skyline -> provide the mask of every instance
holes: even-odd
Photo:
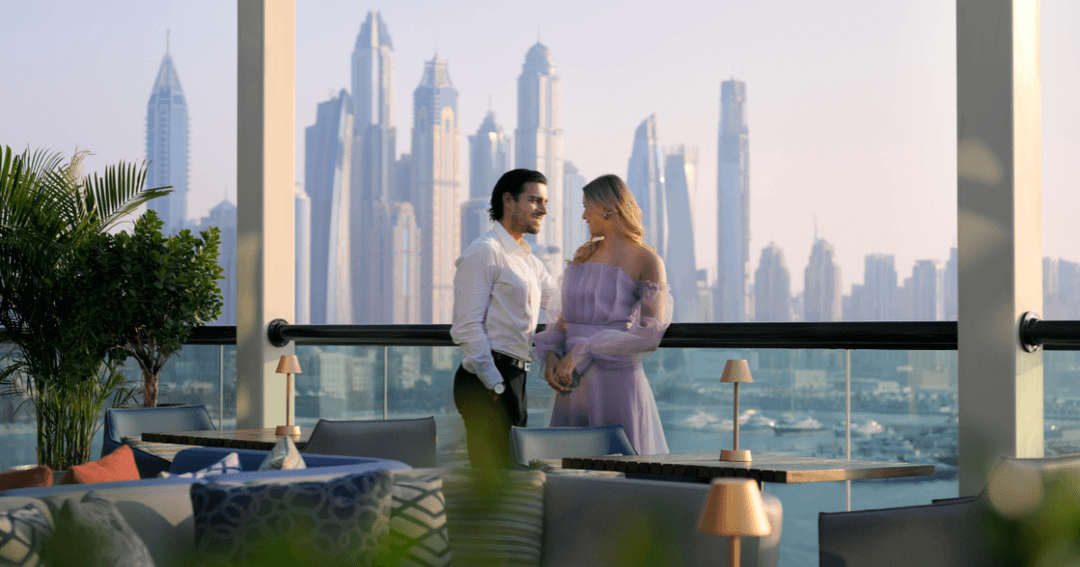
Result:
[[[700,155],[695,210],[697,260],[715,277],[716,243],[702,236],[715,233],[716,149],[720,83],[733,76],[746,83],[750,130],[750,272],[756,271],[760,250],[773,240],[783,250],[792,274],[801,274],[809,258],[814,231],[834,245],[846,294],[862,277],[864,256],[876,253],[895,254],[897,271],[905,274],[918,259],[946,260],[955,239],[955,16],[948,2],[886,7],[853,2],[799,2],[751,6],[684,2],[657,12],[644,3],[550,3],[543,6],[446,4],[355,5],[327,3],[297,5],[297,138],[313,123],[316,105],[349,84],[347,62],[366,11],[379,10],[387,21],[395,48],[397,152],[410,148],[409,98],[434,50],[451,66],[460,93],[461,133],[475,132],[490,104],[507,133],[517,128],[515,80],[539,26],[543,43],[552,51],[563,88],[564,155],[588,180],[609,172],[625,177],[636,125],[655,112],[659,144],[697,146]],[[33,90],[0,86],[0,142],[17,148],[46,146],[69,153],[77,143],[98,153],[87,161],[87,171],[144,156],[140,109],[165,50],[165,31],[171,29],[171,52],[183,83],[191,120],[190,218],[200,218],[226,194],[235,203],[235,5],[115,2],[90,6],[55,1],[13,6],[14,17],[26,23],[0,41],[28,56],[0,63],[4,75],[30,77]],[[1080,142],[1080,9],[1060,0],[1043,2],[1043,256],[1080,260],[1080,243],[1071,238],[1071,211],[1080,210],[1079,166],[1070,162]],[[297,179],[303,179],[303,143],[297,141]],[[623,32],[595,41],[598,26]],[[792,277],[792,294],[802,289],[802,278]],[[463,161],[461,187],[467,186],[468,167]]]

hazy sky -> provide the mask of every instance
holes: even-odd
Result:
[[[774,240],[784,251],[794,293],[800,291],[815,228],[837,248],[845,289],[863,280],[863,257],[870,253],[894,253],[901,282],[918,258],[946,259],[956,237],[955,3],[951,1],[675,1],[661,2],[554,0],[540,3],[498,0],[425,2],[397,0],[381,5],[357,1],[297,1],[296,179],[303,180],[303,129],[313,123],[317,104],[350,84],[350,59],[357,33],[369,9],[382,11],[395,47],[395,111],[399,153],[411,151],[412,97],[426,61],[439,52],[459,93],[463,198],[467,192],[467,136],[475,133],[490,101],[501,125],[511,136],[516,125],[516,80],[529,47],[539,39],[551,50],[562,85],[565,155],[588,179],[610,172],[625,176],[636,125],[655,112],[662,145],[686,144],[699,147],[695,228],[699,263],[715,271],[717,134],[720,82],[733,76],[747,83],[750,151],[751,270],[756,268],[762,247]],[[45,146],[69,152],[77,145],[97,153],[86,165],[93,171],[123,159],[144,159],[145,107],[165,49],[166,30],[171,30],[171,50],[189,106],[191,153],[189,216],[197,219],[224,198],[236,202],[236,3],[217,0],[84,2],[41,0],[5,6],[9,24],[0,39],[0,143],[20,148]],[[1080,262],[1080,244],[1073,219],[1080,210],[1080,5],[1070,0],[1042,0],[1044,254]]]

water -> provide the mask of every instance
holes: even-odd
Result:
[[[784,567],[799,567],[818,564],[817,513],[845,510],[845,482],[786,485],[766,483],[763,490],[778,497],[783,505],[784,517],[779,566]],[[852,482],[852,510],[927,504],[933,499],[957,496],[958,484],[954,479],[917,481],[872,481]],[[843,419],[843,413],[818,412],[813,415],[827,428],[821,433],[793,436],[777,436],[770,432],[740,432],[740,447],[756,453],[777,452],[799,455],[811,455],[819,445],[833,445],[844,440],[834,437],[831,427]],[[661,416],[670,450],[674,453],[715,452],[731,446],[732,432],[683,429],[682,422],[698,409],[693,407],[663,407]],[[0,425],[0,471],[17,465],[36,463],[35,435],[31,425],[25,427]],[[464,446],[462,421],[456,413],[435,414],[439,438],[440,465],[461,462]],[[853,421],[860,423],[872,418],[885,426],[925,423],[944,418],[887,414],[854,414]],[[530,409],[530,425],[543,426],[546,411]],[[721,419],[731,418],[731,407],[704,409]],[[96,456],[100,451],[100,432],[91,453]],[[379,419],[381,415],[347,416],[352,418]],[[314,425],[314,420],[300,420],[302,425]],[[390,415],[391,419],[416,415]],[[771,418],[778,419],[782,416],[766,413]]]

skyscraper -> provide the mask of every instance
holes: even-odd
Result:
[[[369,264],[382,267],[368,278],[371,292],[362,299],[370,304],[366,311],[372,319],[383,324],[418,324],[422,322],[420,306],[421,274],[421,251],[423,230],[418,227],[418,221],[412,204],[408,202],[380,203],[375,205],[374,226],[370,233],[373,237],[365,245],[365,256],[370,258]]]
[[[746,96],[746,86],[744,82],[732,79],[721,84],[718,166],[718,236],[717,291],[718,297],[713,306],[719,321],[737,322],[746,320],[748,309],[749,249],[750,234],[749,219],[749,164]]]
[[[421,83],[414,92],[414,113],[411,160],[412,202],[416,210],[417,224],[421,228],[420,265],[420,302],[421,324],[450,324],[453,316],[453,278],[456,260],[461,251],[460,206],[460,130],[457,123],[457,93],[452,84],[445,61],[437,57],[426,63]]]
[[[236,325],[237,287],[237,206],[225,199],[210,210],[209,216],[202,219],[199,229],[204,230],[210,227],[217,227],[220,231],[220,238],[218,262],[223,269],[222,278],[217,281],[222,294],[223,303],[221,315],[213,323],[221,325]]]
[[[865,257],[864,292],[863,317],[869,321],[897,321],[897,300],[898,278],[895,268],[895,257],[890,254],[872,254]]]
[[[841,269],[836,261],[834,247],[823,239],[815,239],[808,265],[804,273],[804,321],[813,322],[841,321],[843,317],[843,308],[841,298]]]
[[[958,321],[958,252],[956,247],[950,248],[950,257],[945,266],[944,275],[943,291],[944,301],[944,320],[949,321]]]
[[[944,301],[944,272],[940,268],[936,260],[920,260],[915,263],[912,275],[912,320],[921,321],[933,321],[942,320],[944,313],[943,305]]]
[[[668,148],[664,169],[664,182],[666,186],[668,223],[667,250],[665,262],[674,300],[674,320],[678,322],[701,322],[699,306],[698,273],[695,256],[693,206],[696,197],[697,148],[679,145]]]
[[[476,134],[469,137],[470,153],[470,198],[462,207],[461,226],[462,230],[461,247],[466,247],[474,240],[489,229],[491,224],[487,210],[490,206],[490,197],[495,184],[501,175],[510,169],[511,154],[509,138],[505,135],[502,128],[496,121],[494,112],[488,110]]]
[[[305,188],[311,200],[311,218],[319,220],[311,225],[310,266],[310,318],[311,324],[354,324],[351,306],[350,241],[350,186],[352,158],[352,130],[353,118],[349,95],[343,88],[337,96],[318,105],[316,123],[305,130]]]
[[[636,129],[632,152],[628,165],[627,184],[641,209],[646,244],[655,248],[658,254],[666,260],[667,249],[666,238],[668,227],[668,220],[664,182],[664,163],[663,152],[658,140],[655,113],[642,122]]]
[[[763,248],[758,268],[755,273],[754,284],[754,293],[755,321],[782,322],[791,321],[790,274],[786,266],[782,250],[776,244],[771,242],[767,247]]]
[[[394,84],[393,80],[394,56],[391,38],[386,25],[379,12],[368,12],[357,36],[351,62],[352,98],[355,118],[353,129],[353,168],[351,182],[352,192],[348,207],[351,222],[349,242],[357,250],[363,249],[364,243],[379,237],[371,233],[378,223],[376,203],[387,204],[402,197],[391,197],[395,187],[393,175],[396,170],[396,136],[393,107]],[[353,262],[351,266],[351,295],[357,298],[351,318],[351,323],[385,323],[372,315],[369,308],[383,299],[372,295],[373,278],[378,278],[378,272],[389,267],[372,264],[372,254],[363,262]]]
[[[174,234],[185,228],[187,214],[186,206],[189,178],[189,118],[186,102],[174,64],[167,46],[167,51],[162,60],[147,107],[146,130],[146,156],[147,162],[146,187],[172,186],[172,192],[166,196],[148,201],[148,208],[155,211],[164,224],[163,231],[167,234]]]
[[[539,235],[526,235],[527,240],[534,244],[533,250],[545,263],[549,271],[557,277],[563,271],[563,213],[563,145],[561,123],[561,88],[550,51],[538,41],[527,53],[521,74],[518,78],[518,121],[514,139],[516,168],[526,168],[540,171],[546,176],[548,197],[547,214],[544,218]]]
[[[295,274],[294,285],[294,320],[296,324],[310,324],[311,278],[311,199],[303,188],[303,184],[297,182],[294,198],[294,228],[295,232],[294,251]]]
[[[582,217],[584,210],[582,189],[586,183],[586,179],[572,162],[564,161],[564,176],[563,180],[564,198],[563,214],[564,218],[563,233],[563,244],[564,256],[567,260],[572,258],[578,247],[591,239],[587,225]]]

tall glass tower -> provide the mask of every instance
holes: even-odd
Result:
[[[666,238],[668,229],[667,218],[667,205],[664,187],[664,162],[663,151],[658,141],[655,113],[642,122],[636,130],[632,153],[628,166],[627,184],[641,209],[646,244],[655,248],[658,254],[666,260],[667,254]]]
[[[414,125],[412,134],[411,173],[412,190],[411,201],[416,209],[417,225],[422,227],[420,253],[420,297],[421,324],[447,324],[452,322],[454,264],[461,251],[460,208],[460,129],[457,123],[457,105],[458,93],[451,82],[446,61],[437,57],[426,63],[421,83],[414,92]]]
[[[718,257],[717,298],[713,304],[718,321],[736,322],[747,321],[748,311],[749,251],[749,163],[746,95],[746,87],[744,82],[732,79],[721,83],[721,89],[718,164]]]
[[[698,297],[698,273],[695,256],[693,205],[695,201],[698,155],[697,148],[678,145],[668,149],[665,163],[664,180],[666,189],[669,233],[667,239],[667,255],[665,259],[666,268],[674,299],[675,322],[701,322]]]
[[[394,188],[394,173],[396,169],[396,130],[394,126],[393,84],[394,56],[392,42],[385,22],[379,12],[369,12],[357,36],[351,62],[351,78],[354,121],[352,146],[353,160],[350,201],[347,207],[351,221],[349,241],[354,249],[363,251],[365,243],[382,238],[373,231],[380,230],[379,205],[386,205],[393,201],[391,194]],[[355,303],[351,323],[385,323],[370,308],[383,299],[372,295],[373,281],[386,266],[372,265],[374,254],[367,262],[351,262],[351,296],[366,299]]]
[[[492,226],[487,210],[490,206],[490,197],[497,180],[510,169],[511,157],[510,140],[496,120],[494,112],[488,110],[476,134],[469,137],[470,157],[470,186],[469,199],[462,207],[462,237],[461,244],[463,249]]]
[[[841,292],[841,270],[835,259],[835,251],[833,245],[815,236],[815,240],[807,266],[804,272],[804,284],[803,303],[804,313],[803,320],[809,322],[826,322],[843,320]]]
[[[755,320],[765,322],[787,322],[791,320],[790,274],[786,266],[782,250],[776,244],[771,242],[767,247],[763,248],[758,268],[755,273],[754,290]]]
[[[556,277],[562,273],[564,257],[574,251],[562,251],[563,241],[563,142],[561,124],[561,89],[551,53],[546,47],[538,42],[528,50],[521,74],[518,78],[518,124],[515,133],[515,167],[533,169],[541,172],[547,177],[547,190],[549,202],[539,235],[526,235],[529,242],[534,244],[533,252],[544,261],[549,271]]]
[[[157,213],[164,223],[164,231],[168,234],[174,234],[185,228],[187,214],[186,205],[189,177],[189,118],[186,102],[174,64],[167,46],[167,51],[161,63],[147,107],[146,132],[146,157],[148,164],[146,182],[147,187],[172,186],[172,192],[166,196],[151,200],[147,207]]]

